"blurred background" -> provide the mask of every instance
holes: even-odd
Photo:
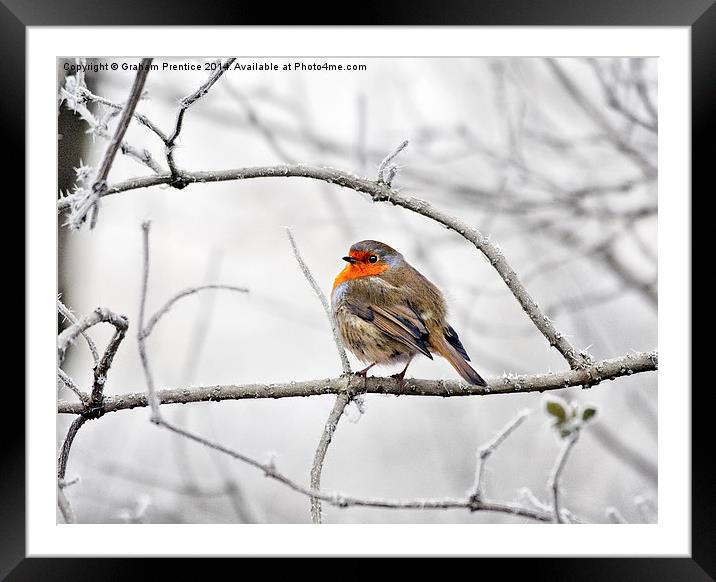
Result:
[[[332,166],[374,179],[379,162],[407,138],[394,186],[474,225],[499,245],[537,302],[575,346],[600,359],[657,348],[657,63],[655,59],[404,58],[396,59],[237,59],[241,64],[301,61],[367,65],[363,71],[229,71],[187,112],[175,159],[183,170],[209,170],[296,162]],[[291,226],[304,258],[327,294],[351,243],[370,237],[392,245],[447,294],[452,322],[482,376],[566,369],[566,364],[536,329],[489,263],[465,240],[428,219],[331,184],[301,178],[267,179],[133,190],[103,198],[97,228],[73,231],[59,215],[59,294],[79,317],[102,305],[129,317],[130,329],[109,372],[106,395],[146,390],[135,339],[140,293],[142,220],[152,220],[148,313],[152,313],[180,289],[210,282],[246,286],[248,295],[212,290],[182,300],[163,318],[146,344],[158,388],[316,379],[340,375],[341,369],[324,311],[295,263],[283,226]],[[544,397],[537,393],[465,398],[366,396],[363,416],[352,404],[338,427],[324,465],[322,489],[360,496],[411,497],[462,497],[473,483],[476,449],[525,407],[534,413],[489,459],[486,494],[491,500],[550,503],[546,480],[561,445],[544,410]],[[80,523],[310,523],[309,500],[247,466],[150,424],[148,408],[109,414],[82,427],[73,446],[66,477],[81,479],[65,491]],[[629,522],[657,522],[657,374],[645,372],[586,390],[557,391],[565,399],[599,406],[599,421],[584,428],[563,474],[562,504],[586,522],[609,522],[608,510],[613,507]],[[281,472],[307,485],[313,455],[335,397],[323,397],[163,406],[165,418],[260,460],[273,458]],[[71,192],[88,174],[91,179],[117,123],[116,110],[91,100],[78,107],[66,94],[77,90],[78,77],[64,68],[72,59],[58,62],[58,191]],[[197,89],[209,75],[208,71],[150,72],[138,109],[168,134],[173,128],[180,99]],[[324,503],[324,520],[333,523],[402,523],[523,522],[523,518],[480,512],[337,508]],[[87,72],[82,80],[92,93],[119,104],[128,98],[134,72]],[[76,341],[62,367],[84,391],[91,387],[92,359],[84,341]],[[135,120],[124,140],[166,169],[163,143]],[[418,358],[408,372],[415,378],[455,378],[455,372],[443,359]],[[117,154],[108,182],[152,174],[151,169],[130,155]],[[101,349],[111,335],[107,325],[90,329]],[[73,417],[58,415],[58,449]],[[154,62],[203,63],[212,59],[159,59]],[[58,386],[58,399],[77,399],[69,390]],[[400,369],[380,368],[377,375],[393,374]]]

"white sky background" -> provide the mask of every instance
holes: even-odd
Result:
[[[562,369],[565,365],[533,326],[489,264],[464,240],[427,219],[384,204],[373,204],[354,192],[314,181],[293,178],[252,180],[133,191],[104,198],[96,230],[69,233],[62,251],[66,302],[80,315],[102,304],[137,321],[141,267],[141,221],[152,219],[149,311],[157,308],[179,289],[210,281],[250,287],[248,297],[217,290],[205,343],[191,383],[204,384],[290,381],[335,376],[341,369],[322,309],[295,263],[282,226],[291,225],[302,253],[327,294],[350,243],[372,237],[394,246],[445,291],[452,308],[452,322],[482,376]],[[331,165],[373,177],[381,158],[406,138],[412,142],[397,160],[404,167],[394,183],[490,233],[520,274],[561,250],[524,226],[523,217],[486,208],[478,200],[456,196],[440,184],[460,182],[491,191],[528,189],[515,165],[500,163],[455,135],[462,126],[499,157],[516,141],[543,173],[571,187],[615,182],[633,175],[633,164],[600,146],[577,164],[524,144],[523,128],[549,129],[569,140],[591,135],[596,129],[570,101],[541,61],[529,59],[340,59],[368,64],[368,72],[250,73],[230,70],[186,115],[176,160],[183,169],[204,170],[284,162],[263,134],[247,123],[247,111],[235,95],[244,96],[266,126],[289,128],[276,139],[291,161]],[[367,397],[365,415],[356,423],[341,421],[325,463],[322,488],[366,496],[409,497],[461,496],[472,483],[476,448],[525,406],[534,410],[529,420],[504,443],[489,462],[488,497],[509,502],[526,486],[545,501],[547,477],[559,445],[548,426],[538,394],[457,399]],[[79,473],[83,481],[67,491],[80,522],[118,521],[119,512],[149,495],[148,521],[234,522],[238,519],[227,499],[182,496],[147,481],[220,486],[227,474],[239,483],[255,520],[281,523],[310,521],[309,501],[256,472],[150,425],[146,409],[110,414],[81,428],[68,464],[68,478]],[[281,471],[307,482],[312,456],[334,397],[165,406],[166,415],[206,436],[262,459],[274,451]],[[604,510],[613,505],[632,523],[642,519],[634,496],[657,500],[653,486],[603,447],[586,428],[564,474],[564,504],[588,521],[605,521]],[[656,347],[656,312],[637,293],[627,292],[620,299],[556,317],[556,326],[598,359]],[[656,407],[656,374],[645,374],[568,395],[600,406],[601,422],[649,459],[656,459],[656,439],[631,411],[638,393]],[[184,361],[205,296],[182,300],[157,327],[148,343],[155,380],[160,387],[180,386]],[[150,73],[139,109],[167,132],[174,124],[177,101],[204,82],[207,72]],[[614,284],[592,261],[572,261],[527,285],[541,306]],[[323,507],[327,522],[455,522],[515,521],[500,515]],[[132,331],[118,352],[106,388],[107,395],[145,390]],[[119,103],[127,97],[133,73],[98,74],[95,92]],[[585,62],[565,59],[562,64],[605,111],[609,111]],[[79,341],[67,361],[66,370],[84,387],[89,382],[92,362]],[[411,364],[410,376],[449,379],[456,375],[447,362],[422,358]],[[125,139],[163,162],[161,145],[148,129],[132,123]],[[119,155],[110,174],[110,183],[150,172],[132,160]],[[367,166],[362,169],[357,143],[360,100],[364,99]],[[306,130],[342,147],[344,152],[319,150],[301,133]],[[640,226],[651,249],[656,249],[655,215]],[[107,143],[98,139],[84,162],[97,165]],[[625,258],[640,267],[638,250],[624,247]],[[64,436],[69,418],[59,417],[58,440]],[[216,276],[207,281],[208,264],[220,264]],[[501,89],[495,67],[505,69],[505,88]],[[621,213],[625,203],[616,198],[609,207]],[[92,329],[100,344],[110,332]],[[434,176],[435,184],[427,184],[414,174]],[[651,60],[646,71],[655,79],[656,61]],[[599,231],[594,222],[585,221],[585,232]],[[123,475],[108,475],[108,463]]]

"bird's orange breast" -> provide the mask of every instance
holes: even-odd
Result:
[[[334,281],[333,288],[334,289],[342,283],[349,280],[368,276],[377,275],[387,270],[388,266],[387,264],[381,262],[377,263],[364,263],[360,263],[348,264],[337,276]]]

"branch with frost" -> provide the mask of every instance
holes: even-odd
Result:
[[[179,104],[180,106],[175,123],[174,129],[165,141],[167,162],[171,171],[172,179],[171,185],[177,188],[182,188],[186,185],[183,180],[182,173],[177,166],[174,157],[176,142],[182,130],[184,118],[187,109],[209,92],[210,88],[214,85],[235,60],[235,58],[230,58],[222,64],[219,60],[219,66],[198,89],[180,100]]]
[[[583,406],[576,402],[571,403],[559,397],[550,396],[545,399],[545,411],[552,417],[554,429],[561,439],[560,450],[551,471],[548,486],[552,495],[552,509],[556,523],[564,523],[565,512],[560,507],[560,497],[559,482],[569,455],[577,441],[581,430],[596,419],[598,411],[596,406],[587,404]]]
[[[118,111],[123,111],[123,106],[93,93],[86,87],[81,87],[79,91],[79,96],[89,101],[97,103]],[[145,115],[136,111],[133,112],[133,117],[142,125],[148,128],[158,136],[165,144],[169,137],[153,122]]]
[[[65,373],[61,368],[57,368],[57,374],[58,378],[61,384],[65,386],[73,392],[79,399],[83,404],[89,400],[89,396],[80,390],[70,376]]]
[[[379,165],[377,173],[377,182],[384,184],[389,187],[392,185],[392,181],[396,174],[399,167],[391,162],[407,147],[409,142],[405,140],[392,152],[383,159]]]
[[[161,399],[156,390],[146,348],[147,332],[145,320],[150,264],[149,241],[150,223],[146,222],[142,224],[143,242],[143,264],[140,301],[139,326],[137,334],[138,347],[147,386],[147,392],[144,396],[145,401],[151,408],[151,421],[159,426],[211,449],[221,452],[263,471],[265,475],[310,498],[315,505],[316,499],[340,507],[357,506],[402,509],[441,509],[464,508],[473,511],[491,511],[511,514],[539,521],[551,521],[550,513],[523,507],[518,504],[488,502],[470,497],[463,499],[450,498],[394,500],[348,496],[338,493],[323,492],[316,488],[303,486],[278,471],[273,461],[262,462],[168,422],[162,417],[160,409]],[[351,385],[351,378],[342,377],[344,390],[337,400],[327,426],[331,425],[332,418],[337,421],[353,393],[345,388]],[[323,440],[315,456],[324,456],[330,441],[330,436]]]
[[[574,348],[562,333],[558,332],[551,321],[542,312],[506,259],[501,250],[476,228],[462,220],[436,208],[426,201],[401,194],[385,184],[369,180],[338,169],[295,164],[287,165],[250,167],[231,170],[194,172],[183,172],[181,178],[185,183],[231,181],[244,179],[301,177],[320,180],[369,195],[375,202],[388,202],[429,218],[456,232],[472,244],[485,256],[518,301],[525,312],[552,347],[556,348],[574,369],[587,365],[588,359]],[[171,184],[174,179],[170,173],[128,180],[108,187],[108,194],[163,184]],[[62,210],[69,205],[66,198],[58,202],[58,210]]]
[[[107,119],[100,120],[88,109],[85,103],[89,101],[96,101],[118,111],[122,110],[122,106],[112,103],[105,99],[94,95],[89,91],[83,81],[78,80],[75,76],[68,76],[65,81],[65,86],[60,89],[60,102],[66,102],[66,106],[81,117],[90,128],[86,132],[110,141],[112,137],[107,128]],[[140,150],[123,140],[120,145],[120,151],[125,155],[148,167],[156,173],[162,173],[162,169],[147,149]],[[80,197],[75,193],[75,198]]]
[[[124,329],[125,332],[129,324],[125,316],[119,315],[104,307],[97,307],[94,311],[71,325],[61,332],[58,336],[57,342],[58,358],[58,365],[61,366],[68,348],[76,338],[88,329],[97,324],[103,322],[109,323],[114,326],[117,330]]]
[[[286,233],[291,245],[294,256],[302,272],[321,303],[330,325],[334,340],[339,356],[344,374],[351,374],[351,369],[346,352],[340,339],[337,323],[332,313],[331,308],[327,299],[311,272],[308,266],[302,257],[290,228],[285,226]]]
[[[341,392],[337,397],[327,420],[316,450],[310,473],[310,482],[313,489],[320,490],[321,475],[328,448],[332,440],[332,436],[343,413],[353,397],[347,392]],[[337,323],[327,299],[300,253],[294,237],[289,227],[286,227],[286,232],[291,245],[294,256],[305,277],[320,301],[330,324],[335,344],[340,358],[344,376],[351,375],[351,369],[346,352],[340,339]],[[311,515],[313,523],[322,523],[320,499],[313,497],[311,501]]]
[[[84,222],[87,212],[92,211],[92,215],[89,228],[94,228],[97,219],[100,199],[107,187],[107,178],[117,152],[120,148],[136,107],[140,99],[152,59],[144,58],[140,61],[139,70],[136,75],[127,102],[122,111],[118,125],[106,151],[93,183],[85,198],[75,208],[70,218],[70,224],[77,228]]]
[[[81,410],[71,424],[61,446],[57,464],[57,473],[58,483],[62,484],[65,479],[66,469],[72,445],[79,430],[86,421],[101,417],[104,413],[104,386],[115,355],[125,335],[128,325],[127,319],[105,308],[100,307],[81,319],[74,318],[69,309],[62,305],[65,311],[72,317],[73,323],[58,335],[58,376],[80,399]],[[68,346],[80,335],[84,335],[90,346],[94,346],[85,333],[87,329],[102,322],[108,322],[116,328],[102,356],[95,364],[94,369],[92,390],[88,396],[81,392],[70,378],[61,368]],[[58,494],[58,505],[67,523],[74,523],[74,516],[69,501],[61,488]],[[93,354],[97,353],[94,347]]]
[[[388,394],[397,396],[424,397],[449,397],[492,396],[517,393],[542,392],[589,384],[594,386],[602,382],[658,369],[658,352],[637,352],[616,358],[592,362],[586,369],[526,375],[506,375],[487,379],[487,387],[468,385],[458,380],[435,380],[406,378],[402,387],[392,377],[350,378],[348,389],[352,394]],[[217,402],[227,400],[260,399],[272,399],[296,397],[306,397],[330,394],[337,395],[346,391],[346,377],[331,378],[294,382],[263,384],[223,385],[212,385],[160,390],[155,393],[159,404],[185,404],[197,402]],[[149,406],[146,392],[134,392],[104,397],[104,413]],[[76,402],[59,401],[58,413],[79,414],[81,409]]]
[[[206,284],[187,288],[177,293],[164,304],[160,309],[155,312],[144,327],[143,333],[148,336],[161,318],[167,313],[176,302],[183,298],[200,292],[206,290],[225,290],[248,294],[249,290],[247,288],[223,284]]]
[[[63,317],[72,324],[77,324],[77,318],[67,306],[58,298],[57,301],[57,306],[58,310]],[[99,354],[94,340],[84,330],[80,333],[86,341],[92,355],[95,366],[100,362]]]
[[[472,490],[471,499],[480,500],[484,498],[485,467],[488,459],[509,435],[526,419],[530,412],[529,410],[523,410],[514,418],[490,441],[479,448],[477,454],[477,465],[475,475],[475,481]]]
[[[344,392],[338,395],[327,420],[316,450],[310,472],[310,484],[312,489],[316,490],[320,490],[322,470],[328,448],[331,442],[338,423],[350,401],[351,397],[348,393]],[[311,501],[311,516],[313,523],[322,524],[322,511],[320,499],[312,496]]]
[[[549,487],[552,492],[553,500],[553,508],[554,518],[557,523],[564,523],[560,507],[559,494],[559,481],[567,460],[568,456],[578,439],[578,432],[574,432],[568,436],[565,437],[550,475],[549,483]]]

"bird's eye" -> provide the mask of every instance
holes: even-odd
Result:
[[[369,262],[372,263],[376,263],[378,259],[379,258],[375,255],[371,255],[369,258]]]

